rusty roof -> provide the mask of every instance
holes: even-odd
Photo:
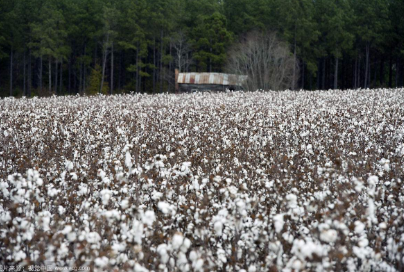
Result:
[[[247,76],[241,75],[228,74],[220,73],[179,73],[177,83],[182,84],[204,84],[225,85],[240,86],[247,80]]]

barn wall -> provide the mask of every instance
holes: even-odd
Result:
[[[199,92],[207,91],[220,92],[224,92],[226,89],[237,90],[243,89],[239,86],[222,85],[206,84],[179,84],[179,88],[180,92],[188,92],[201,91]]]

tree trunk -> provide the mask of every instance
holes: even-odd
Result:
[[[296,67],[297,63],[295,62],[297,62],[296,57],[297,59],[296,53],[297,55],[296,48],[296,38],[295,36],[294,45],[294,65],[293,69],[292,86],[292,90],[296,89],[295,88],[296,76]],[[296,31],[296,26],[295,29]]]
[[[23,96],[26,96],[26,53],[24,50],[23,65]]]
[[[83,86],[82,82],[83,74],[83,66],[84,64],[83,57],[80,64],[79,77],[79,93],[82,94],[83,94],[82,86]]]
[[[325,88],[326,72],[326,59],[324,56],[323,60],[322,71],[322,89],[324,90],[327,88]]]
[[[49,85],[49,95],[51,95],[52,89],[51,90],[52,84],[52,77],[51,79],[52,72],[51,74],[52,67],[51,62],[51,58],[49,55],[49,83],[48,81]]]
[[[120,54],[119,62],[118,79],[118,89],[121,90],[121,81],[122,73],[121,75],[122,71],[122,65],[123,53],[121,49]]]
[[[86,66],[83,60],[83,83],[82,81],[83,87],[83,94],[86,90]],[[84,46],[84,57],[86,54],[86,43]]]
[[[334,80],[334,89],[337,89],[338,81],[338,68],[339,60],[337,56],[335,59],[335,65]]]
[[[320,90],[321,88],[321,66],[322,64],[321,59],[318,59],[318,64],[317,79],[317,89]]]
[[[397,56],[396,63],[396,72],[395,77],[396,85],[395,83],[397,89],[398,85],[398,77],[400,72],[399,67],[399,59]]]
[[[357,87],[357,66],[358,60],[356,55],[355,58],[354,67],[353,71],[354,69],[353,82],[353,88],[356,89]]]
[[[162,29],[161,32],[161,40],[160,57],[160,69],[159,73],[160,79],[160,93],[164,92],[163,91],[163,78],[162,74],[163,66],[163,36],[164,34]]]
[[[72,64],[71,61],[71,57],[69,58],[68,69],[68,93],[71,94],[71,68]]]
[[[57,93],[58,83],[58,62],[56,58],[55,61],[55,83],[54,92],[57,96],[58,91]]]
[[[63,92],[63,59],[61,59],[60,66],[60,94],[64,93]]]
[[[385,57],[381,56],[380,63],[380,70],[379,74],[380,80],[380,87],[383,87],[384,83],[384,58]]]
[[[29,49],[29,53],[28,66],[28,92],[27,96],[30,97],[31,97],[32,80],[32,67],[31,58],[32,60],[31,53],[31,49]]]
[[[112,41],[111,52],[111,74],[110,83],[111,81],[110,86],[110,91],[111,95],[113,94],[114,84],[114,50],[113,43]]]
[[[43,77],[43,57],[41,54],[40,61],[39,76],[39,87],[40,85],[39,89],[41,93],[42,92],[43,84],[43,79],[42,81]]]
[[[305,79],[305,64],[303,61],[302,66],[302,76],[301,85],[301,89],[304,89]]]
[[[156,64],[157,66],[156,61],[156,38],[154,38],[153,53],[153,67],[154,65],[153,70],[153,93],[157,92],[156,91],[156,68],[157,70]]]
[[[104,44],[103,57],[102,74],[101,84],[100,88],[99,93],[102,93],[103,84],[104,84],[105,71],[107,58],[108,48],[109,39],[109,35],[108,33],[106,40],[106,42]]]
[[[370,46],[369,41],[366,45],[366,60],[365,69],[365,73],[364,88],[368,88],[369,72],[370,72],[369,65],[370,50]]]
[[[136,80],[136,85],[135,90],[137,94],[139,91],[139,45],[136,51],[136,78],[135,76]]]
[[[392,62],[392,56],[390,53],[389,66],[389,88],[392,88],[392,72],[393,74],[392,67],[393,63]]]
[[[13,94],[13,49],[11,49],[10,58],[10,96],[14,95]]]
[[[359,55],[358,59],[358,63],[357,74],[358,72],[357,77],[357,82],[358,86],[356,87],[360,88],[361,86],[361,59]]]

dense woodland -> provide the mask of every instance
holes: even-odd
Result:
[[[300,76],[295,89],[365,88],[403,86],[404,56],[404,1],[398,0],[179,0],[0,0],[0,96],[30,96],[55,94],[141,92],[153,93],[174,91],[174,69],[178,67],[182,71],[225,71],[228,49],[251,30],[262,30],[276,32],[280,38],[287,42],[289,49],[299,66],[298,72]]]

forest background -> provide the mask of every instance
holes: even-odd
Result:
[[[250,31],[257,30],[276,32],[280,39],[285,40],[299,68],[295,89],[334,89],[390,87],[402,87],[404,69],[404,1],[398,0],[169,0],[0,0],[0,96],[45,96],[49,95],[137,92],[157,93],[174,91],[174,69],[178,68],[183,72],[191,71],[202,72],[224,72],[229,49]]]

